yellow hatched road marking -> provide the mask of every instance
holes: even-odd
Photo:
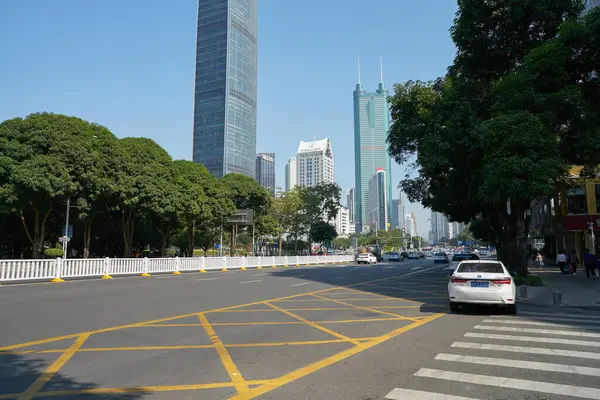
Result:
[[[339,338],[350,342],[355,344],[359,344],[360,342],[356,340],[343,335],[325,327],[321,326],[302,317],[279,307],[275,305],[268,302],[264,303],[280,311],[285,314],[297,319],[317,329]]]
[[[89,338],[90,334],[81,334],[75,341],[66,351],[43,372],[16,400],[27,400],[33,398],[42,388],[69,360],[81,347],[88,338]]]
[[[331,299],[331,301],[341,304],[349,306],[352,306],[358,309],[360,309],[371,312],[394,317],[400,319],[406,320],[415,321],[415,319],[410,317],[406,317],[401,315],[373,308],[358,306],[339,300],[335,300]],[[314,294],[315,297],[321,297],[320,295]]]
[[[408,325],[383,335],[368,342],[362,343],[350,349],[341,352],[317,362],[306,366],[281,377],[270,380],[263,385],[249,390],[249,392],[231,397],[230,400],[247,400],[252,399],[269,392],[286,384],[294,381],[338,362],[349,357],[364,351],[388,340],[394,337],[404,333],[424,324],[432,321],[446,314],[440,313],[428,317],[420,321],[416,321]]]
[[[204,328],[214,345],[223,365],[230,377],[238,393],[241,394],[248,392],[249,388],[227,350],[214,330],[204,314],[199,312],[198,316]]]

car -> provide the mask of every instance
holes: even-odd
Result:
[[[409,259],[410,257],[409,258],[409,253],[405,251],[403,251],[400,253],[403,260],[405,259]]]
[[[382,259],[384,260],[382,261],[393,262],[399,262],[404,260],[398,252],[386,252],[388,253],[384,253]]]
[[[517,309],[516,298],[516,286],[512,277],[502,262],[493,260],[462,260],[451,276],[448,285],[449,306],[451,311],[458,312],[461,304],[474,304],[497,305],[505,307],[510,314],[516,314]]]
[[[454,254],[449,265],[445,270],[454,270],[458,267],[459,263],[465,260],[480,260],[480,258],[477,254],[469,253],[458,253]]]
[[[415,252],[412,252],[408,253],[408,258],[409,260],[418,259],[420,258],[419,254]]]
[[[362,253],[358,255],[357,259],[357,263],[360,264],[364,263],[365,264],[376,264],[377,262],[377,257],[371,253]]]
[[[435,264],[440,263],[450,263],[449,258],[447,254],[443,252],[437,252],[433,254],[433,259]]]

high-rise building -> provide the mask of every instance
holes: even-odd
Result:
[[[595,7],[599,6],[600,4],[600,0],[583,0],[584,2],[585,7],[585,11],[588,11]]]
[[[442,238],[446,239],[450,239],[450,228],[448,218],[443,214],[435,211],[431,211],[431,221],[433,240],[438,241],[442,239]]]
[[[414,214],[406,214],[404,218],[405,229],[405,233],[410,235],[411,237],[416,236],[416,223],[414,219]]]
[[[335,220],[335,226],[338,236],[347,236],[350,234],[349,229],[350,222],[349,219],[349,209],[342,206],[338,211]]]
[[[346,199],[347,203],[347,206],[349,210],[349,218],[351,222],[355,222],[355,188],[352,188],[347,191]]]
[[[400,224],[399,221],[400,216],[404,214],[399,214],[400,208],[399,204],[400,200],[396,199],[392,199],[391,220],[391,228],[396,229],[394,228],[398,228]]]
[[[381,167],[369,182],[368,201],[367,206],[368,208],[367,219],[363,226],[364,227],[369,226],[371,231],[383,230],[387,231],[390,225],[391,211],[389,207],[386,172]]]
[[[391,161],[386,140],[389,128],[389,108],[387,100],[388,92],[384,84],[382,70],[380,62],[380,82],[375,92],[367,92],[363,89],[360,79],[360,61],[358,67],[358,82],[353,93],[354,101],[354,136],[355,158],[355,183],[356,193],[355,216],[361,230],[368,217],[369,182],[376,174],[378,169],[382,168],[386,173],[386,189],[388,194],[392,194],[391,175]],[[387,210],[391,210],[391,196],[388,196]]]
[[[259,184],[263,187],[269,190],[269,191],[273,197],[275,194],[275,153],[258,153],[256,156],[256,179]]]
[[[194,119],[193,134],[193,160],[203,164],[212,173],[218,177],[231,173],[239,173],[255,178],[257,96],[257,0],[200,0],[198,6],[195,76]]]
[[[405,211],[404,200],[402,191],[401,190],[399,194],[398,215],[398,224],[399,222],[398,228],[401,229],[405,228],[404,221],[405,220],[401,216],[405,215]]]
[[[298,150],[296,157],[297,165],[297,185],[301,187],[312,187],[322,183],[334,183],[334,162],[332,149],[330,140],[326,138],[321,140],[308,142],[301,141]]]
[[[285,191],[287,192],[293,189],[297,184],[297,162],[296,157],[289,157],[285,169]]]

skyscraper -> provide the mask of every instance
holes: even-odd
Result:
[[[334,165],[333,154],[330,140],[327,138],[321,140],[308,142],[301,141],[298,150],[296,158],[298,174],[297,185],[301,187],[313,187],[321,183],[334,183]]]
[[[193,160],[205,165],[210,172],[219,177],[229,173],[239,173],[255,178],[257,87],[257,0],[199,0],[198,4],[195,79],[194,117],[193,138]]]
[[[588,11],[595,7],[599,6],[600,4],[600,0],[584,0],[585,11]]]
[[[369,182],[368,201],[367,207],[368,207],[367,219],[363,226],[369,226],[370,230],[373,231],[383,230],[387,231],[391,218],[389,204],[390,203],[388,198],[386,173],[381,167]]]
[[[287,192],[293,189],[297,184],[297,162],[296,157],[290,157],[286,165],[285,170],[285,191]]]
[[[356,194],[355,215],[361,231],[367,220],[369,192],[369,182],[376,174],[380,168],[386,171],[386,189],[388,194],[392,193],[391,176],[391,162],[386,141],[389,125],[388,91],[384,86],[382,70],[380,59],[380,82],[376,92],[365,92],[360,81],[360,61],[358,65],[358,82],[353,93],[354,99],[354,129],[355,151],[355,180]],[[391,196],[387,197],[387,209],[391,210]]]
[[[442,238],[446,239],[450,239],[450,228],[448,218],[443,214],[435,211],[431,211],[431,222],[433,235],[433,240],[437,241],[442,239]]]
[[[356,222],[355,221],[355,188],[352,188],[347,191],[346,199],[347,203],[347,206],[349,210],[349,218],[352,223]]]
[[[259,184],[263,187],[269,190],[269,191],[273,197],[275,194],[275,153],[258,153],[256,156],[256,179]]]
[[[400,213],[399,212],[400,208],[399,204],[400,200],[396,199],[392,199],[391,220],[391,228],[395,229],[396,228],[400,225],[399,220],[399,216],[404,215]]]

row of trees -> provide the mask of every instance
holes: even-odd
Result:
[[[418,174],[403,179],[402,187],[411,201],[417,201],[458,221],[472,221],[472,231],[480,238],[498,243],[500,257],[514,270],[527,274],[526,251],[528,230],[526,212],[532,200],[549,196],[555,191],[557,183],[564,182],[571,164],[584,166],[584,174],[594,175],[600,162],[600,82],[598,72],[600,64],[600,8],[582,17],[582,0],[500,0],[496,1],[458,0],[459,9],[450,32],[458,52],[446,75],[431,82],[410,81],[395,86],[395,94],[390,98],[393,122],[388,138],[392,155],[399,163],[413,163]]]
[[[54,247],[59,237],[64,236],[65,216],[69,207],[73,234],[69,247],[82,257],[122,255],[128,257],[150,247],[164,256],[169,245],[176,244],[190,257],[194,248],[211,249],[219,240],[223,222],[232,253],[236,248],[236,238],[249,228],[228,225],[227,220],[239,209],[253,209],[257,237],[278,237],[280,250],[286,238],[294,237],[298,249],[298,239],[308,234],[314,240],[329,240],[336,235],[334,227],[323,222],[323,217],[336,218],[341,189],[336,184],[325,184],[312,188],[297,189],[274,200],[253,178],[231,173],[218,180],[201,164],[185,160],[173,160],[167,152],[152,140],[145,138],[129,138],[119,139],[106,128],[75,117],[47,113],[31,114],[25,119],[17,118],[0,122],[0,256],[5,258],[40,257],[45,249]]]

